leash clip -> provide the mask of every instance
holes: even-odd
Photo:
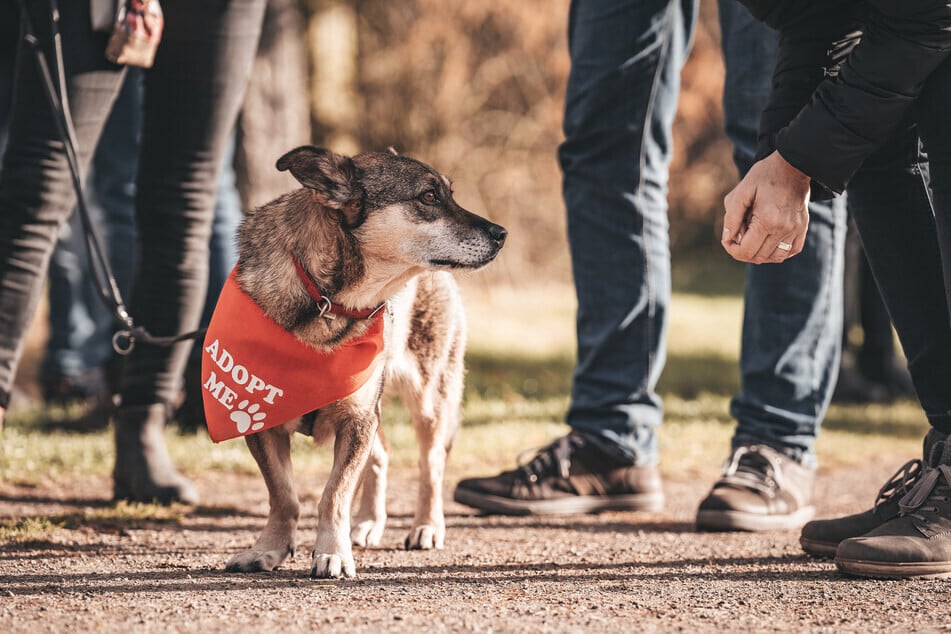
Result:
[[[331,312],[333,307],[331,299],[327,296],[323,296],[316,302],[319,312],[319,316],[328,320],[333,320],[336,316]]]
[[[132,352],[135,346],[135,338],[130,329],[124,329],[116,332],[112,338],[112,346],[115,352],[122,356],[127,356]]]

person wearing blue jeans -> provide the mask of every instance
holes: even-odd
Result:
[[[844,198],[809,203],[811,221],[801,255],[779,265],[750,265],[747,270],[740,364],[741,390],[731,401],[731,413],[738,423],[732,441],[732,453],[719,480],[700,505],[697,515],[698,528],[710,530],[761,530],[799,527],[813,517],[812,490],[816,459],[814,446],[836,382],[840,356],[843,318],[843,275],[847,214]],[[741,177],[750,169],[756,156],[759,122],[769,96],[778,45],[777,33],[752,17],[737,0],[719,0],[719,13],[726,73],[724,89],[725,129],[734,146],[734,160]]]
[[[679,73],[689,47],[698,5],[690,1],[612,2],[575,0],[570,8],[569,41],[572,64],[566,97],[565,140],[560,150],[570,247],[579,305],[577,319],[578,355],[567,421],[573,431],[540,452],[530,463],[494,477],[462,480],[456,488],[455,500],[486,511],[525,514],[659,509],[663,503],[656,434],[664,413],[655,386],[665,363],[667,314],[671,290],[666,196],[672,125],[679,92]],[[738,420],[733,457],[723,478],[750,475],[765,492],[758,508],[717,509],[716,516],[744,514],[760,528],[801,524],[811,517],[813,442],[832,387],[841,331],[841,275],[845,211],[840,203],[819,205],[810,235],[810,255],[795,266],[749,271],[742,358],[743,388],[731,407]],[[742,7],[724,3],[722,14],[728,79],[726,98],[727,130],[734,142],[736,162],[742,173],[753,161],[758,120],[768,92],[776,35],[754,22]],[[779,492],[789,504],[773,507],[765,502],[771,469],[781,469],[794,488]],[[811,361],[798,359],[804,350]]]
[[[671,292],[667,202],[667,183],[672,150],[672,129],[679,93],[681,69],[690,49],[698,8],[697,0],[573,0],[569,10],[568,40],[571,65],[566,94],[564,121],[565,139],[559,150],[569,243],[577,300],[577,357],[567,421],[573,431],[539,452],[528,464],[494,477],[464,479],[457,484],[454,500],[490,512],[521,514],[592,512],[609,509],[659,510],[664,500],[658,468],[657,429],[663,421],[662,402],[654,390],[666,359],[667,314]]]

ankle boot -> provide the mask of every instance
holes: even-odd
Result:
[[[176,470],[168,455],[163,435],[169,412],[167,405],[159,403],[154,405],[120,408],[117,414],[114,426],[115,434],[116,462],[114,472],[114,499],[165,504],[176,502],[196,504],[199,496],[193,485]]]

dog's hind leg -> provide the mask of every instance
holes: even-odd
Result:
[[[300,505],[293,481],[290,454],[290,442],[292,431],[285,426],[265,430],[245,437],[246,442],[262,473],[268,490],[270,510],[265,528],[252,548],[231,558],[225,567],[229,571],[255,572],[273,570],[295,551],[296,530],[300,512]]]
[[[351,530],[351,540],[354,545],[363,547],[378,546],[381,542],[387,518],[386,505],[388,454],[381,426],[373,441],[368,461],[363,471],[361,483],[362,490],[360,505],[354,518],[354,525]]]
[[[406,549],[441,549],[444,545],[446,531],[443,504],[443,484],[446,461],[460,424],[463,387],[463,345],[460,338],[451,350],[445,366],[416,394],[410,394],[411,390],[403,390],[403,397],[411,413],[419,447],[419,469],[420,475],[417,504],[412,527],[404,542]]]

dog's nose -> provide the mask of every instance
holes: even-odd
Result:
[[[490,224],[488,228],[488,232],[491,238],[499,244],[501,247],[505,240],[507,235],[507,231],[504,227],[494,224]]]

